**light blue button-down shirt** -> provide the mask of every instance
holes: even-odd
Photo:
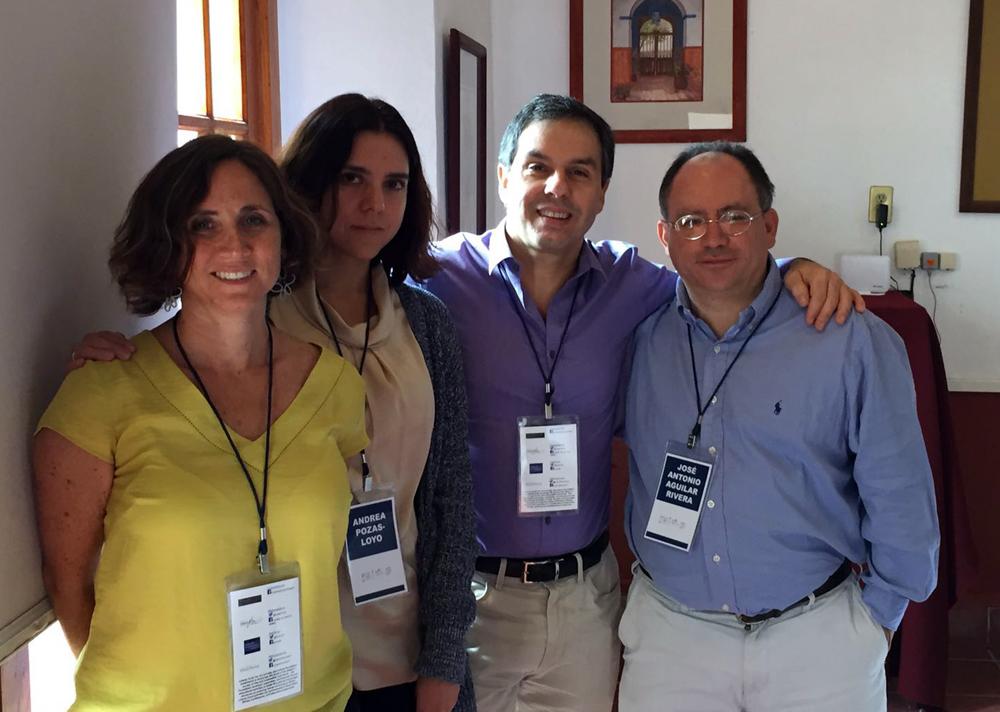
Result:
[[[889,326],[870,313],[852,316],[844,326],[831,325],[821,334],[805,324],[801,308],[781,286],[780,276],[772,261],[761,293],[721,338],[692,313],[687,290],[680,283],[675,301],[657,311],[638,328],[626,406],[626,437],[630,450],[630,483],[625,522],[632,548],[660,591],[690,608],[752,615],[787,607],[820,586],[845,558],[865,565],[863,597],[879,624],[895,630],[910,600],[924,600],[935,587],[939,534],[931,474],[916,412],[913,382],[903,342]],[[687,330],[690,326],[702,400],[707,399],[750,332],[777,296],[776,306],[757,331],[704,414],[699,446],[714,452],[716,460],[693,545],[687,554],[644,537],[669,440],[685,442],[698,416]]]

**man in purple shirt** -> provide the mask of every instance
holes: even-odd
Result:
[[[608,543],[611,441],[620,423],[619,399],[632,332],[645,317],[674,296],[676,274],[640,258],[635,247],[621,242],[590,242],[585,236],[602,207],[613,168],[614,142],[609,125],[585,105],[563,96],[540,95],[523,107],[506,128],[499,151],[498,184],[507,215],[498,227],[482,235],[457,234],[437,244],[442,270],[424,285],[449,306],[463,343],[469,401],[470,448],[474,480],[478,538],[483,549],[473,584],[478,598],[477,618],[468,641],[479,710],[487,712],[521,709],[607,712],[612,706],[621,652],[615,628],[621,608],[617,564]],[[856,297],[824,269],[808,263],[791,269],[785,281],[804,307],[810,283],[814,296],[806,318],[821,330],[839,301],[838,321],[845,319]]]

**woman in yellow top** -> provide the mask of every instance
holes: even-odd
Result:
[[[173,320],[136,337],[132,360],[89,364],[69,374],[40,422],[35,439],[35,478],[46,587],[71,646],[79,656],[75,710],[245,710],[275,700],[280,710],[343,710],[351,693],[350,645],[340,625],[336,561],[341,557],[351,496],[343,460],[365,447],[363,388],[358,373],[335,354],[298,340],[267,324],[268,291],[308,272],[316,235],[309,217],[289,193],[272,160],[252,145],[209,135],[170,152],[142,181],[116,234],[110,265],[132,312],[149,315],[183,294],[183,310]]]

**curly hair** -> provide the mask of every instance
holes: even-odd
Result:
[[[173,295],[185,280],[193,254],[193,239],[186,227],[186,222],[208,193],[215,168],[223,161],[237,160],[256,176],[270,197],[280,226],[282,251],[281,270],[286,279],[305,277],[310,271],[318,240],[317,229],[310,213],[289,187],[274,161],[256,145],[221,135],[207,135],[195,139],[165,155],[142,180],[130,200],[124,218],[116,230],[110,253],[109,267],[131,312],[141,315],[154,314]]]

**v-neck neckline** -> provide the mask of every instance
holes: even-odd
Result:
[[[224,452],[232,454],[232,449],[217,419],[203,393],[173,360],[156,337],[148,330],[133,338],[138,350],[132,358],[159,393],[178,411],[203,438]],[[288,406],[271,424],[271,465],[275,463],[284,451],[316,413],[339,378],[345,363],[326,349],[321,349],[321,353],[303,384]],[[245,438],[226,424],[246,465],[258,471],[263,471],[265,432],[254,439]],[[325,380],[331,388],[323,388],[321,384]]]

